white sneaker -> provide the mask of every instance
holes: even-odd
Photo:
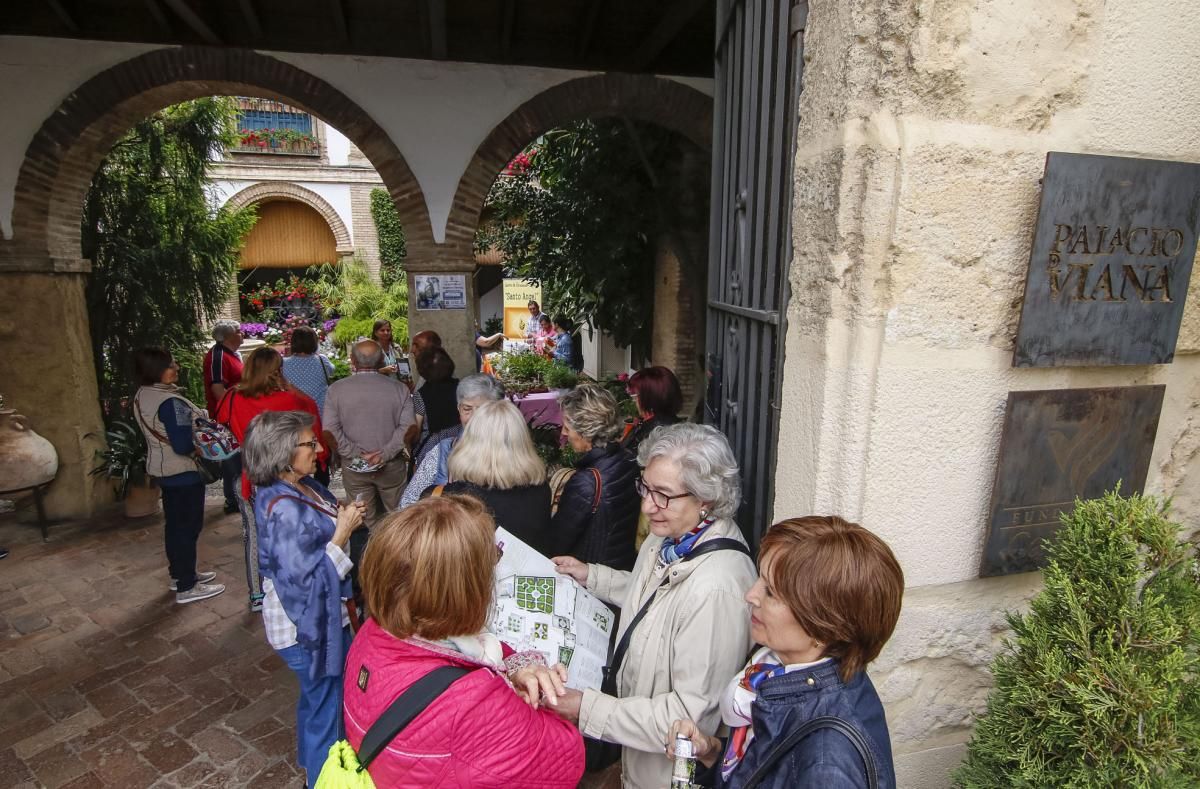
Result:
[[[215,579],[216,575],[215,571],[196,572],[196,583],[208,583]],[[169,591],[177,591],[177,579],[172,578],[169,585]]]
[[[214,597],[222,593],[225,589],[224,585],[218,584],[197,583],[193,588],[185,592],[176,592],[176,604],[184,604]]]

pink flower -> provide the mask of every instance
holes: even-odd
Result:
[[[624,383],[628,381],[629,377],[628,373],[622,373],[617,376],[617,381]]]

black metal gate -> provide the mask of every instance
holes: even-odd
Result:
[[[744,498],[738,523],[754,544],[767,527],[773,501],[790,259],[792,168],[807,0],[719,0],[717,10],[715,114],[707,335],[709,377],[705,419],[728,435],[741,470]]]

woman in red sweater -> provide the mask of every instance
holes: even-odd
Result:
[[[229,427],[241,444],[245,444],[248,427],[254,416],[267,411],[304,411],[314,416],[313,432],[319,441],[322,435],[319,410],[315,401],[297,389],[284,378],[282,371],[282,356],[271,347],[262,347],[252,353],[245,365],[240,383],[228,391],[218,405],[215,418]],[[263,596],[262,582],[258,566],[257,536],[253,512],[253,491],[248,477],[243,470],[241,496],[239,503],[242,517],[247,582],[249,593],[249,606],[251,611],[261,611]],[[323,469],[331,452],[326,445],[320,454],[318,462]]]
[[[493,593],[494,568],[498,553],[493,520],[482,503],[472,497],[449,495],[427,499],[386,517],[373,532],[364,556],[361,579],[371,617],[358,633],[348,653],[344,676],[345,729],[349,743],[359,750],[365,733],[399,695],[439,666],[459,666],[469,669],[427,707],[369,763],[368,771],[377,787],[522,787],[526,789],[568,789],[576,786],[584,770],[584,749],[579,731],[550,711],[564,690],[565,668],[547,668],[540,652],[514,653],[484,629]]]

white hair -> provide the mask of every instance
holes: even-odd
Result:
[[[680,483],[686,491],[702,501],[709,502],[711,514],[723,518],[732,518],[736,515],[740,501],[740,478],[738,466],[726,436],[711,426],[691,423],[680,423],[657,428],[639,445],[638,462],[645,469],[655,458],[665,458],[678,465],[680,472]]]
[[[456,398],[459,404],[465,401],[480,398],[493,401],[502,399],[505,395],[504,387],[499,381],[489,375],[481,373],[477,373],[462,378],[457,385]]]
[[[218,342],[222,342],[228,337],[241,330],[238,322],[230,320],[219,320],[214,325],[211,332],[212,338]]]

